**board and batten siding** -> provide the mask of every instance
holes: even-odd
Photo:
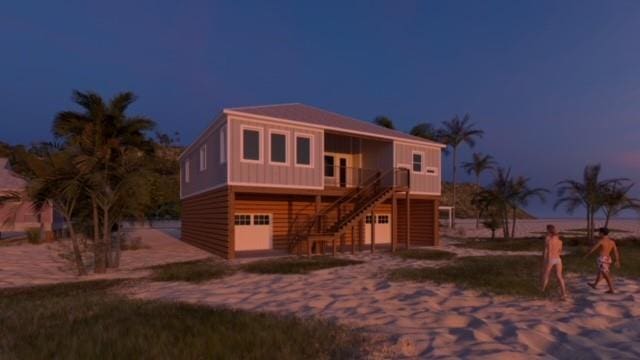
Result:
[[[181,197],[186,197],[203,192],[216,187],[224,185],[227,181],[227,177],[228,145],[224,144],[225,150],[221,149],[221,133],[226,132],[228,126],[225,116],[221,116],[193,145],[192,144],[182,156],[180,160],[181,188]],[[200,168],[200,151],[205,144],[206,146],[206,169],[201,171]],[[189,182],[186,182],[186,171],[185,167],[189,163]],[[221,162],[221,151],[223,151],[225,156],[225,160]],[[228,134],[224,134],[225,140],[228,142]]]
[[[395,167],[402,167],[409,168],[411,173],[411,192],[417,194],[441,195],[441,149],[439,148],[396,142],[395,145]],[[413,152],[418,152],[423,154],[423,158],[422,171],[418,173],[413,171]],[[435,173],[428,173],[426,169],[434,169]]]
[[[274,121],[269,122],[259,121],[233,116],[229,120],[230,137],[230,171],[229,184],[234,185],[243,185],[288,186],[302,188],[323,188],[323,149],[324,143],[323,132],[313,129],[278,123]],[[248,162],[243,160],[242,137],[242,132],[244,128],[260,131],[260,160]],[[287,134],[287,146],[286,150],[287,164],[271,164],[270,159],[270,131]],[[296,158],[295,139],[296,135],[312,135],[311,154],[311,166],[299,166],[295,164]]]

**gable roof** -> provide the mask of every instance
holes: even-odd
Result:
[[[404,133],[400,131],[390,129],[368,122],[307,105],[298,103],[280,104],[259,106],[241,107],[224,109],[224,113],[240,113],[292,121],[324,128],[333,129],[340,131],[371,134],[401,140],[406,140],[414,142],[419,142],[440,147],[445,147],[442,144]]]
[[[23,178],[19,176],[11,170],[8,159],[6,158],[0,158],[0,190],[9,190],[18,191],[23,190],[27,187],[27,182]]]

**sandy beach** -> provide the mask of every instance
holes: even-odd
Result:
[[[637,281],[620,278],[615,279],[619,294],[604,295],[605,287],[594,291],[586,285],[587,277],[568,274],[567,280],[571,297],[570,301],[536,300],[493,295],[460,288],[454,285],[436,285],[432,283],[392,282],[387,279],[388,271],[395,268],[433,266],[435,271],[443,262],[419,260],[403,260],[385,253],[363,253],[339,256],[365,261],[363,264],[317,271],[307,275],[261,275],[239,272],[231,276],[198,284],[179,282],[154,282],[144,279],[150,272],[141,268],[161,263],[206,258],[208,254],[178,241],[167,233],[152,229],[136,230],[149,248],[123,253],[123,268],[104,275],[91,275],[83,280],[124,277],[140,279],[119,290],[127,296],[140,299],[174,301],[263,312],[271,312],[329,319],[350,327],[374,340],[371,358],[491,358],[528,359],[532,358],[635,359],[640,357],[640,287]],[[0,287],[24,286],[78,280],[53,250],[52,245],[0,247]],[[445,250],[455,252],[460,256],[479,256],[492,254],[531,255],[525,252],[514,253],[467,249],[445,246]],[[229,263],[235,266],[253,259],[241,259]]]

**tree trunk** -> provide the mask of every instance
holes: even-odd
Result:
[[[481,190],[480,189],[480,177],[478,174],[476,177],[476,197],[477,197]],[[478,208],[476,208],[476,229],[479,229],[480,221],[479,223],[480,217],[480,209]]]
[[[591,243],[593,233],[591,228],[591,224],[592,225],[590,220],[591,218],[591,208],[589,204],[587,207],[587,229],[587,238]]]
[[[456,199],[457,201],[456,186],[457,164],[456,165],[457,159],[457,147],[453,147],[453,154],[452,158],[453,162],[452,177],[452,203],[453,201],[452,207],[453,205],[452,214],[452,227],[456,228],[455,227],[456,223]]]
[[[593,234],[595,231],[595,209],[592,209],[590,215],[591,233],[591,241],[593,244]]]
[[[503,229],[504,235],[504,239],[507,240],[509,239],[509,218],[508,211],[505,207],[505,209],[503,209],[501,217],[502,217]]]
[[[604,226],[606,228],[608,228],[611,216],[611,211],[609,211],[605,210],[605,216],[606,214]]]
[[[95,273],[106,273],[106,255],[104,249],[103,242],[101,239],[99,231],[99,218],[97,200],[96,202],[95,196],[92,196],[93,225],[94,251],[95,267],[94,269]]]
[[[71,221],[67,218],[65,218],[69,230],[74,256],[74,258],[79,276],[87,275],[87,272],[83,262],[82,256],[80,250],[79,243]]]
[[[109,218],[109,208],[103,208],[103,221],[104,219],[103,228],[103,242],[105,245],[104,250],[106,261],[106,267],[112,267],[112,262],[111,245],[112,241],[111,236],[111,226]]]
[[[511,210],[513,210],[512,219],[511,239],[515,239],[515,233],[517,217],[517,207],[515,207]]]
[[[113,262],[113,266],[111,267],[118,268],[120,263],[121,249],[121,241],[124,235],[122,231],[122,227],[118,224],[118,229],[116,237],[115,252]]]

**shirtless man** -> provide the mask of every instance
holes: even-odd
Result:
[[[548,285],[551,272],[555,266],[555,273],[561,288],[562,296],[563,301],[567,298],[567,293],[564,279],[562,273],[562,262],[561,257],[563,245],[562,241],[556,231],[555,226],[551,225],[547,225],[547,235],[545,241],[544,258],[543,265],[544,269],[542,291],[544,292]]]
[[[595,251],[600,248],[599,256],[597,260],[598,269],[598,273],[594,283],[588,283],[594,290],[603,276],[609,286],[609,290],[607,293],[613,294],[614,290],[612,283],[610,272],[610,266],[612,262],[611,254],[614,253],[615,257],[615,264],[618,269],[621,266],[620,255],[617,247],[615,241],[608,236],[609,232],[608,228],[600,228],[599,231],[601,238],[597,244],[585,255],[585,258]]]

